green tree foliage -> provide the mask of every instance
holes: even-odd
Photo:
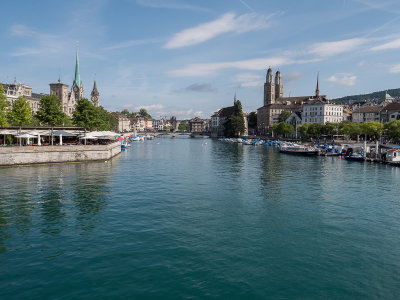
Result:
[[[83,98],[79,100],[78,99],[75,110],[73,113],[73,121],[76,126],[79,126],[89,128],[93,130],[111,130],[110,114],[102,107],[97,107],[92,104],[87,98]]]
[[[130,115],[131,115],[131,114],[128,109],[125,109],[121,111],[121,114]]]
[[[327,135],[332,135],[337,134],[338,128],[338,124],[334,123],[326,123],[323,127],[323,133]]]
[[[32,120],[32,113],[31,108],[29,104],[25,98],[21,97],[18,98],[18,99],[14,101],[12,105],[11,110],[8,115],[8,117],[12,124],[15,125],[21,126],[30,124]]]
[[[142,108],[139,110],[139,114],[143,117],[148,118],[146,119],[150,119],[152,118],[150,114],[148,113],[146,109]]]
[[[359,123],[349,122],[348,122],[344,124],[342,130],[343,133],[348,135],[351,137],[358,136],[362,133],[361,131],[361,127]]]
[[[369,135],[370,136],[374,136],[375,138],[379,135],[382,128],[381,125],[382,127],[381,123],[373,121],[369,121],[371,122],[366,122],[361,124],[360,129],[361,134]]]
[[[306,123],[298,126],[298,130],[303,137],[307,137],[309,134],[309,130],[311,123]]]
[[[272,130],[273,128],[273,132],[277,134],[277,135],[284,136],[295,133],[294,127],[292,125],[285,122],[281,122],[274,124]]]
[[[47,95],[41,97],[39,111],[37,112],[36,117],[42,125],[57,126],[63,126],[70,125],[71,122],[69,117],[62,111],[62,107],[60,102],[58,98],[54,95]]]
[[[283,110],[278,117],[278,121],[280,122],[284,122],[288,119],[291,114],[289,111]]]
[[[225,130],[224,135],[227,137],[231,137],[240,136],[241,133],[244,133],[245,129],[244,116],[242,110],[242,106],[240,100],[236,100],[234,103],[234,113],[228,119],[225,123],[224,126],[225,126]]]
[[[256,112],[251,112],[248,117],[248,126],[253,128],[256,127],[257,127],[257,116]]]
[[[400,120],[394,120],[384,124],[384,128],[388,137],[391,138],[399,139],[400,137]]]
[[[113,114],[109,113],[110,129],[110,130],[114,131],[118,131],[119,127],[119,123],[118,120]]]
[[[322,133],[323,135],[324,130],[324,126],[322,124],[316,123],[311,123],[308,129],[308,135],[314,136],[315,137],[319,137]]]
[[[185,122],[180,122],[179,127],[178,125],[178,130],[180,130],[185,131],[189,129],[189,127],[187,123]]]
[[[4,95],[4,90],[2,85],[0,83],[0,126],[7,126],[8,124],[7,120],[8,118],[8,113],[9,101],[8,103],[5,93]]]

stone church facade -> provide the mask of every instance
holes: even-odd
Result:
[[[283,97],[283,83],[281,74],[279,70],[276,73],[274,79],[271,67],[267,70],[266,80],[264,87],[264,105],[257,109],[257,129],[259,134],[264,135],[270,134],[272,131],[272,126],[278,122],[278,118],[282,111],[287,111],[291,113],[301,113],[304,104],[316,97],[312,96],[290,97]]]
[[[65,84],[61,83],[60,78],[57,83],[50,83],[50,95],[56,95],[61,102],[62,108],[64,113],[71,117],[75,108],[77,101],[83,98],[84,90],[82,81],[80,75],[78,51],[77,50],[76,57],[75,75],[71,90],[71,91],[68,90],[69,86]],[[99,106],[99,93],[97,87],[96,81],[94,81],[94,85],[91,94],[91,103],[97,107]]]

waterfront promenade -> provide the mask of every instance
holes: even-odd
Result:
[[[70,299],[99,298],[137,298],[308,299],[396,299],[400,292],[398,284],[400,264],[397,258],[400,250],[400,211],[397,184],[400,179],[400,169],[378,164],[364,164],[331,157],[297,157],[280,154],[274,147],[250,146],[177,136],[136,143],[131,148],[105,163],[51,165],[1,169],[0,179],[4,188],[0,189],[0,273],[0,297],[6,299],[31,299],[54,298]]]

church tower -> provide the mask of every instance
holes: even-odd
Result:
[[[275,99],[282,98],[283,96],[283,87],[281,75],[280,71],[278,70],[275,75]]]
[[[275,102],[275,85],[273,79],[273,75],[272,70],[269,66],[266,77],[266,81],[264,85],[264,106],[270,104],[274,104]]]
[[[77,48],[76,57],[75,76],[72,87],[72,91],[71,91],[74,95],[74,100],[77,101],[83,98],[83,84],[80,77],[79,63],[78,50]]]
[[[97,87],[96,80],[94,80],[94,84],[93,89],[91,93],[91,101],[94,106],[98,107],[99,105],[99,93]]]

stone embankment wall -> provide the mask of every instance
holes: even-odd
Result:
[[[115,142],[108,145],[73,145],[51,146],[34,146],[12,147],[0,147],[0,166],[21,165],[49,163],[80,162],[102,160],[108,160],[121,152],[121,146],[120,142]]]

